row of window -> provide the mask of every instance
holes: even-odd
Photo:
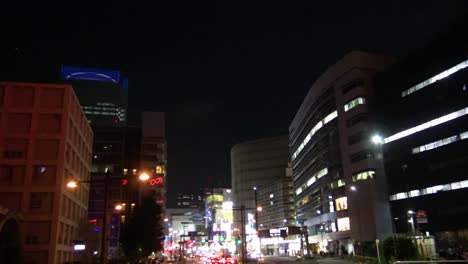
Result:
[[[292,159],[294,160],[300,153],[306,145],[307,145],[314,134],[325,125],[337,117],[337,112],[336,110],[326,116],[315,125],[307,135],[299,146],[297,150],[293,153]]]
[[[335,189],[346,185],[345,181],[342,179],[340,179],[336,181],[331,183],[330,186],[331,189]]]
[[[345,104],[344,107],[344,111],[346,112],[359,105],[367,103],[364,97],[358,97]]]
[[[325,168],[319,171],[310,178],[307,182],[307,183],[296,189],[296,195],[299,195],[304,190],[308,187],[312,185],[314,183],[319,179],[327,174],[328,174],[328,170],[329,169]]]
[[[466,60],[441,73],[438,74],[418,84],[402,92],[401,97],[405,97],[419,90],[424,88],[437,81],[445,78],[463,69],[468,66],[468,60]]]
[[[439,140],[420,146],[412,149],[412,153],[415,154],[422,152],[427,151],[444,146],[458,141],[463,140],[468,138],[468,131],[464,132],[459,134],[460,135],[455,135],[450,137]]]
[[[385,144],[411,135],[416,133],[430,128],[447,122],[466,115],[468,114],[468,107],[467,107],[451,113],[440,117],[429,121],[414,127],[404,130],[384,139]]]
[[[468,180],[464,180],[464,181],[455,182],[447,184],[440,185],[414,190],[407,192],[403,192],[391,195],[390,194],[390,199],[391,201],[404,199],[421,196],[425,195],[434,194],[440,192],[450,191],[460,189],[468,188]]]

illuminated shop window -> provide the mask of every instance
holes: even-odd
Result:
[[[338,198],[335,200],[336,208],[337,211],[346,210],[348,208],[347,205],[347,197],[340,197],[342,198]]]
[[[364,97],[357,97],[348,103],[344,105],[344,111],[346,112],[355,107],[362,104],[365,104],[366,102]]]
[[[350,230],[350,222],[349,217],[344,217],[346,218],[341,218],[337,219],[338,232],[339,231],[346,231]]]

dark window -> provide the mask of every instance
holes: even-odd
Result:
[[[373,154],[368,150],[364,150],[350,155],[350,159],[351,163],[354,163],[365,159],[372,158],[373,156]]]
[[[42,200],[41,193],[31,193],[30,200],[30,208],[41,208]]]
[[[12,182],[13,176],[13,167],[11,166],[0,166],[0,184],[5,183],[3,184],[8,184]]]
[[[354,116],[346,121],[346,124],[348,128],[349,128],[359,123],[363,122],[367,122],[368,120],[368,115],[366,113],[362,113],[355,116]]]
[[[366,138],[367,133],[360,131],[348,137],[348,144],[351,145],[352,145],[361,141]]]
[[[16,159],[20,159],[23,158],[23,152],[15,151],[5,151],[4,154],[4,158]]]
[[[343,86],[342,90],[342,94],[346,94],[347,93],[356,87],[361,86],[364,84],[363,80],[359,79],[355,79]]]
[[[26,239],[26,244],[37,244],[38,242],[38,236],[34,235],[28,235]]]

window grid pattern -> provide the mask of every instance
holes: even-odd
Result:
[[[315,125],[307,135],[299,146],[297,150],[293,153],[292,157],[293,161],[301,152],[304,148],[309,142],[313,135],[325,125],[337,117],[338,115],[337,111],[336,110],[326,116]]]

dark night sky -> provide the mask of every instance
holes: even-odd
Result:
[[[130,80],[130,110],[144,110],[165,111],[167,115],[167,133],[169,145],[169,189],[170,201],[178,191],[186,191],[210,184],[224,186],[230,185],[230,148],[235,143],[256,138],[286,133],[289,124],[311,84],[329,66],[352,49],[380,52],[401,57],[408,52],[421,46],[450,25],[467,15],[468,1],[385,1],[375,1],[335,1],[326,5],[323,1],[311,1],[306,5],[298,1],[283,1],[286,5],[253,3],[245,4],[229,1],[183,3],[178,1],[150,1],[158,4],[144,4],[139,1],[126,1],[126,5],[117,5],[115,1],[104,4],[100,1],[32,4],[18,1],[17,6],[2,6],[0,49],[0,80],[57,81],[61,64],[120,69]]]

